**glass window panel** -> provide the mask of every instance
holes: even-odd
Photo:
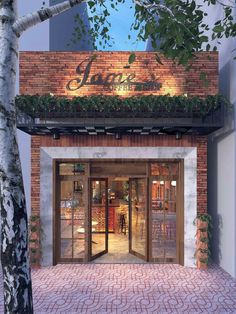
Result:
[[[151,190],[152,201],[152,258],[168,262],[171,258],[172,263],[176,261],[176,188],[177,182],[169,180],[164,181],[152,180],[152,192]]]
[[[77,239],[73,241],[73,258],[78,258],[83,259],[85,256],[85,243],[84,238],[79,238],[81,239]]]
[[[75,162],[74,167],[73,171],[74,169],[74,174],[78,175],[76,174],[84,175],[85,173],[85,164],[80,163],[76,163]]]
[[[76,238],[84,238],[85,232],[84,220],[74,220],[73,231],[73,237]]]
[[[59,166],[59,174],[62,175],[79,175],[77,174],[84,175],[85,173],[85,168],[86,170],[85,164],[79,163],[60,163]]]
[[[59,166],[59,174],[62,175],[74,175],[74,164],[72,163],[60,163]]]
[[[61,239],[61,258],[72,258],[72,240],[70,239]]]
[[[151,175],[160,176],[176,176],[178,173],[178,163],[171,162],[173,163],[152,163],[151,166]]]
[[[106,248],[106,182],[102,180],[93,180],[92,183],[92,189],[91,212],[91,223],[92,245],[92,256],[93,256],[105,250]]]
[[[61,219],[72,219],[72,214],[73,196],[73,181],[61,181],[60,188],[60,192],[61,198],[60,202],[61,212]]]
[[[131,203],[132,233],[132,250],[144,256],[145,256],[146,242],[146,231],[145,214],[146,210],[145,201],[146,196],[145,192],[146,188],[145,189],[146,183],[144,179],[133,179],[131,182]]]
[[[72,221],[70,220],[61,220],[61,238],[72,238]]]
[[[64,180],[60,182],[60,189],[61,187],[60,193],[61,197],[60,204],[61,220],[60,225],[61,235],[60,233],[61,240],[64,243],[66,239],[71,239],[75,238],[76,240],[84,242],[84,231],[85,205],[85,201],[84,179],[78,180]],[[67,254],[67,258],[79,258],[77,257],[69,256],[69,253],[62,254]],[[72,250],[72,245],[69,241],[71,250]],[[64,255],[62,258],[66,258]]]

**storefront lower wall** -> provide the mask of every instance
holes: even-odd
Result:
[[[91,159],[114,158],[140,159],[159,158],[180,158],[184,159],[184,252],[184,265],[189,266],[194,266],[195,236],[196,231],[193,222],[197,212],[207,212],[207,142],[205,137],[184,136],[182,140],[176,140],[174,136],[125,136],[120,140],[115,140],[113,136],[82,136],[78,137],[70,136],[64,136],[59,140],[55,141],[50,136],[32,136],[32,143],[32,214],[40,214],[42,222],[42,228],[46,236],[42,242],[43,248],[43,265],[52,265],[53,259],[53,202],[52,204],[53,170],[52,163],[55,158]]]

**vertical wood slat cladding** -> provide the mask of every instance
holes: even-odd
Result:
[[[32,151],[31,160],[32,170],[31,184],[32,210],[35,214],[40,212],[40,147],[111,147],[115,146],[122,147],[143,147],[147,146],[152,147],[197,147],[197,209],[199,213],[207,212],[207,138],[204,136],[185,136],[180,140],[176,140],[174,136],[165,136],[167,135],[159,136],[152,135],[144,136],[140,135],[128,136],[123,136],[121,140],[117,140],[112,136],[101,135],[95,136],[85,136],[61,136],[60,140],[53,140],[51,136],[31,136],[32,146]]]
[[[66,88],[67,84],[71,79],[82,78],[82,75],[78,75],[76,72],[77,65],[81,64],[81,69],[84,71],[88,61],[94,54],[94,52],[20,52],[20,93],[23,94],[40,95],[52,93],[70,98],[76,96],[85,96],[102,94],[105,95],[117,95],[127,97],[138,95],[147,95],[151,94],[160,95],[181,95],[186,93],[191,96],[200,96],[213,95],[218,93],[218,52],[199,52],[193,60],[192,69],[187,73],[182,66],[179,66],[171,60],[161,56],[162,64],[159,64],[156,60],[155,53],[149,52],[136,52],[136,61],[129,68],[125,68],[130,54],[130,52],[96,52],[96,59],[92,64],[88,80],[94,75],[100,74],[100,77],[105,81],[108,74],[122,75],[122,80],[124,80],[130,75],[136,75],[132,82],[158,82],[162,84],[161,90],[130,90],[124,91],[104,89],[104,84],[88,85],[74,91],[70,91]],[[204,72],[209,82],[208,87],[200,78],[200,72]]]

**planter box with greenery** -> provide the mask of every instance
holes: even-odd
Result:
[[[211,236],[210,230],[212,227],[212,219],[210,215],[206,213],[204,214],[198,214],[194,222],[197,228],[196,235],[196,250],[195,254],[197,266],[198,269],[207,269],[209,261],[210,256],[209,243],[209,239]]]
[[[31,215],[29,223],[29,233],[30,259],[31,267],[34,268],[38,268],[40,267],[41,255],[41,243],[40,238],[41,240],[41,227],[40,216],[36,214],[32,215]]]
[[[63,97],[47,95],[18,95],[15,100],[17,109],[21,112],[26,114],[34,118],[57,117],[107,117],[157,117],[197,117],[202,118],[212,113],[223,105],[228,108],[230,105],[226,98],[221,95],[209,95],[205,98],[198,97],[198,96],[186,97],[182,95],[173,96],[167,95],[159,95],[137,96],[123,98],[116,96],[106,96],[102,95],[75,97],[71,99]]]

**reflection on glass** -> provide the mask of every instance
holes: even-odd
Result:
[[[171,163],[152,163],[151,166],[151,175],[156,176],[176,176],[178,172],[178,163],[173,162]]]
[[[61,238],[68,238],[66,239],[70,238],[71,240],[72,236],[72,224],[71,220],[61,220]]]
[[[76,246],[74,245],[80,240],[80,245],[79,249],[80,253],[80,257],[79,258],[84,257],[84,228],[85,198],[84,183],[83,179],[75,180],[66,180],[60,181],[60,197],[61,195],[60,204],[60,231],[61,253],[61,259],[65,258],[70,259],[78,258],[78,250],[74,250]],[[65,247],[68,246],[68,248]]]
[[[77,240],[74,240],[73,243],[73,257],[76,258],[84,258],[85,250],[84,252],[85,245],[84,241],[84,237]]]
[[[106,182],[103,180],[93,180],[92,183],[92,189],[91,212],[91,224],[92,244],[92,256],[102,252],[106,249]]]
[[[145,256],[146,231],[145,216],[145,210],[146,212],[145,203],[145,199],[146,193],[145,195],[146,187],[145,189],[146,184],[144,179],[132,179],[131,182],[131,212],[132,226],[131,224],[132,230],[132,241],[131,245],[133,251]]]
[[[176,185],[176,181],[164,181],[152,180],[152,258],[165,262],[176,262]]]
[[[70,258],[71,260],[72,256],[72,240],[70,239],[61,239],[61,258]]]
[[[59,175],[84,175],[85,173],[85,165],[81,163],[60,163],[59,166]]]

